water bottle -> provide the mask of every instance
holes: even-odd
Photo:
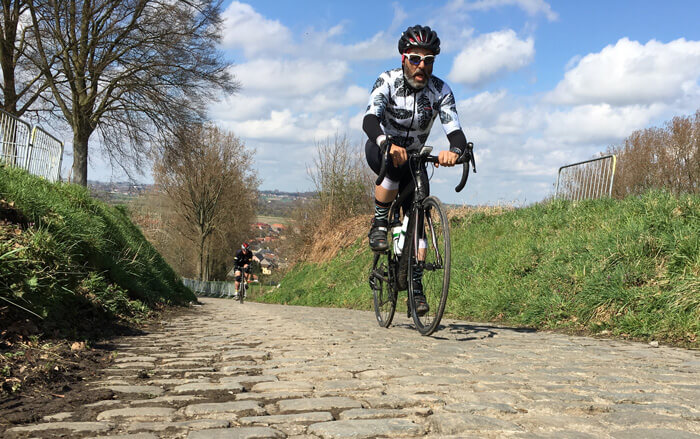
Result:
[[[394,227],[392,230],[392,236],[394,240],[394,253],[397,255],[401,255],[402,250],[404,243],[409,219],[406,214],[403,219],[401,226]],[[393,232],[398,229],[397,233]]]
[[[400,255],[401,251],[399,244],[399,239],[400,241],[402,227],[400,222],[396,221],[397,222],[392,222],[392,226],[391,231],[392,237],[393,251],[395,255]]]

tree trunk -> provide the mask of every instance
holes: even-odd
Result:
[[[205,276],[206,280],[210,280],[211,266],[211,240],[208,240],[206,248],[206,253]]]
[[[87,186],[88,172],[88,142],[91,132],[89,129],[73,127],[74,131],[73,142],[73,151],[72,182],[83,186]]]
[[[16,63],[15,59],[16,53],[16,48],[15,48],[19,15],[15,15],[18,10],[13,10],[15,5],[11,5],[3,0],[3,10],[4,8],[2,27],[2,47],[0,47],[0,66],[2,70],[3,78],[2,91],[3,89],[3,110],[18,117],[22,115],[17,113],[17,105],[18,97],[16,91],[15,73],[16,67]]]
[[[0,63],[2,66],[2,70],[4,82],[2,86],[4,99],[3,104],[3,110],[15,116],[20,116],[17,111],[16,105],[18,100],[15,89],[14,66],[7,64],[4,59]]]
[[[199,243],[199,257],[197,260],[197,279],[202,280],[204,280],[204,266],[203,262],[204,256],[204,239],[200,238]]]
[[[206,236],[202,235],[200,238],[199,251],[198,266],[198,279],[201,281],[206,280],[204,277],[204,251]]]

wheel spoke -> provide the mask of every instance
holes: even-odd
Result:
[[[391,293],[389,270],[388,266],[389,262],[389,255],[385,253],[383,254],[375,254],[373,266],[370,271],[369,280],[370,288],[373,290],[375,315],[380,326],[387,327],[390,325],[394,315],[396,304],[395,296]]]

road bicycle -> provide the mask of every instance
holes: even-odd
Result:
[[[407,185],[392,204],[389,212],[390,228],[392,232],[401,222],[400,210],[408,196],[413,195],[413,199],[404,215],[408,217],[403,248],[399,247],[396,236],[392,236],[392,240],[387,251],[375,252],[372,267],[369,274],[369,283],[373,293],[375,315],[380,326],[389,328],[395,313],[398,293],[408,289],[407,316],[412,318],[418,331],[423,335],[430,335],[438,328],[445,309],[450,283],[451,251],[449,223],[444,207],[437,197],[428,195],[428,180],[426,163],[438,163],[438,157],[430,154],[433,148],[425,145],[419,152],[407,155],[414,183]],[[467,147],[456,163],[463,166],[461,181],[455,188],[456,192],[461,192],[467,182],[470,162],[475,174],[476,167],[473,155],[473,142],[468,142]],[[419,278],[422,271],[422,290],[430,310],[422,315],[415,310],[415,296],[414,273]],[[380,185],[386,174],[386,168],[389,158],[387,146],[383,152],[382,166],[375,184]]]
[[[248,283],[247,278],[249,269],[242,266],[240,270],[241,274],[241,280],[239,284],[239,287],[237,291],[237,297],[240,303],[243,305],[246,294],[248,287]]]

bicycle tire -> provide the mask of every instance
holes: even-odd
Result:
[[[425,199],[420,208],[424,217],[423,226],[427,245],[425,260],[423,264],[422,289],[429,307],[429,311],[420,317],[416,311],[415,306],[411,306],[411,315],[418,331],[423,335],[429,335],[438,329],[445,307],[448,295],[450,279],[451,255],[451,248],[448,218],[440,201],[432,196]],[[414,285],[412,281],[414,272],[420,265],[412,256],[408,268],[408,288],[410,305],[414,304]],[[409,255],[414,255],[414,249],[417,239],[411,239],[408,245]],[[416,227],[415,234],[420,231]]]
[[[242,279],[239,285],[239,289],[238,296],[239,301],[242,305],[244,302],[245,291],[246,289],[246,284],[245,280]]]
[[[394,316],[396,307],[396,295],[393,291],[389,266],[391,257],[389,253],[375,253],[374,260],[369,276],[370,287],[373,292],[373,296],[375,315],[379,326],[386,328],[390,326]]]

